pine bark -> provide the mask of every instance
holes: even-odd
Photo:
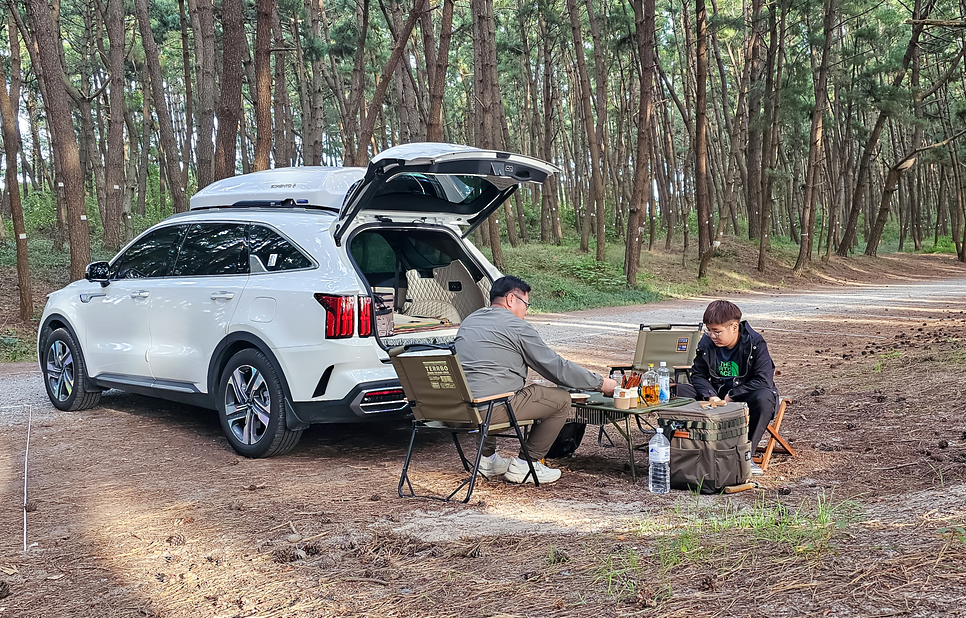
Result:
[[[242,58],[244,51],[244,41],[243,0],[224,0],[222,6],[222,20],[223,40],[221,88],[217,112],[218,126],[215,147],[213,181],[234,176],[236,169],[236,154],[238,130],[242,109],[242,85],[243,73]]]
[[[171,183],[170,191],[172,195],[175,213],[188,211],[188,204],[184,189],[184,183],[180,166],[178,148],[165,95],[158,51],[151,28],[147,0],[134,0],[134,3],[148,70],[154,106],[159,125],[161,146],[167,176]],[[34,2],[42,2],[45,0],[30,0]]]
[[[253,164],[255,172],[269,168],[272,137],[271,90],[272,85],[271,62],[271,31],[272,17],[277,8],[276,0],[257,0],[257,17],[255,43],[255,87],[257,94],[255,101],[256,131],[255,151]]]
[[[29,0],[32,28],[37,43],[40,68],[45,75],[44,101],[53,144],[54,155],[59,162],[61,174],[57,184],[63,183],[62,191],[67,221],[70,246],[70,275],[73,280],[81,279],[90,260],[90,238],[85,203],[83,174],[63,74],[59,50],[63,49],[60,34],[54,26],[54,20],[46,0]]]

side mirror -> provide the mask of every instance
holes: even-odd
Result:
[[[108,261],[98,261],[90,264],[86,267],[85,274],[85,279],[91,282],[97,282],[106,287],[109,283],[109,272],[110,266]]]

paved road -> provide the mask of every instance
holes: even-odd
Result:
[[[961,278],[940,281],[906,282],[883,285],[848,284],[795,293],[749,292],[727,296],[741,307],[757,329],[794,332],[800,334],[827,333],[829,321],[849,324],[847,337],[882,338],[874,332],[877,320],[903,318],[910,321],[951,317],[963,318],[966,313],[966,274]],[[638,325],[642,323],[698,323],[710,298],[684,299],[639,306],[600,309],[562,314],[530,316],[530,320],[549,344],[568,357],[602,365],[621,361],[634,347]],[[29,406],[35,418],[49,417],[58,413],[48,402],[38,368],[33,363],[14,363],[0,366],[0,426],[24,421]]]
[[[938,319],[955,315],[961,319],[966,313],[966,276],[958,279],[873,285],[857,284],[830,286],[803,292],[746,292],[725,297],[737,303],[756,329],[772,331],[789,331],[801,334],[829,334],[828,322],[851,325],[846,336],[861,338],[883,338],[875,330],[876,322],[886,319]],[[684,323],[699,323],[705,308],[712,298],[695,298],[628,307],[609,308],[561,314],[539,315],[529,318],[550,345],[564,352],[595,355],[590,350],[600,350],[601,356],[609,349],[623,353],[629,348],[633,350],[638,324]]]

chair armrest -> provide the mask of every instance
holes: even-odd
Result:
[[[493,400],[500,399],[509,399],[516,394],[512,392],[507,393],[499,394],[486,397],[473,399],[471,402],[475,404],[480,403],[485,403]]]

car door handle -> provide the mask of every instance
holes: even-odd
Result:
[[[141,290],[130,293],[130,297],[134,299],[143,298],[148,298],[150,295],[150,291]]]
[[[80,299],[82,303],[88,303],[94,298],[101,297],[105,297],[107,293],[100,292],[96,293],[84,293],[80,294]]]
[[[225,291],[213,293],[209,296],[213,300],[230,300],[234,297],[234,293],[227,292]]]

